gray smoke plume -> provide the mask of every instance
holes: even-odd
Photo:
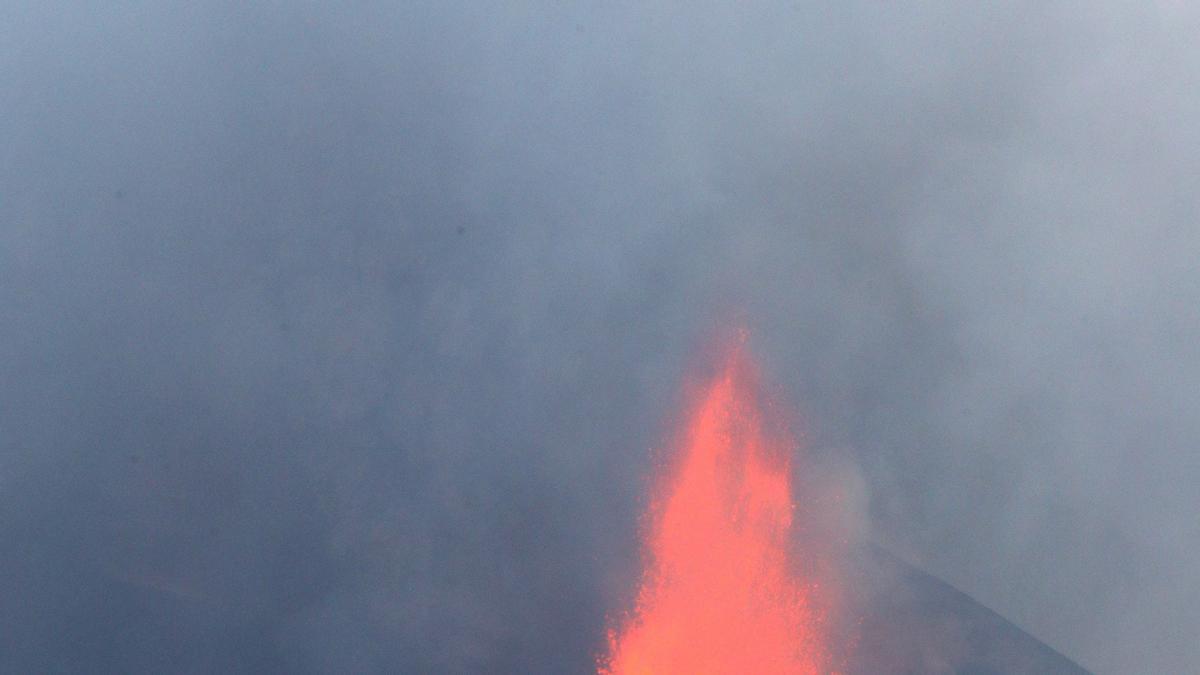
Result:
[[[854,489],[853,530],[953,584],[1096,673],[1191,672],[1200,667],[1200,517],[1200,274],[1196,267],[1200,12],[1184,2],[871,3],[867,2],[174,2],[40,3],[0,0],[0,599],[0,671],[14,672],[588,672],[638,572],[637,528],[647,478],[695,350],[732,315],[747,322],[767,376],[801,412],[808,447]]]

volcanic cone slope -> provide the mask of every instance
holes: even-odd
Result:
[[[852,599],[858,619],[857,638],[847,657],[847,673],[851,675],[950,673],[957,675],[1041,674],[1087,675],[1088,671],[951,585],[902,561],[881,548],[869,547],[860,551],[851,565],[851,575],[859,577],[859,583],[850,585],[860,589]]]

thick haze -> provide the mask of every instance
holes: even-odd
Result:
[[[811,450],[861,487],[862,533],[962,589],[1098,674],[1195,672],[1200,660],[1200,203],[1200,14],[1186,2],[1094,3],[863,3],[29,2],[0,3],[0,671],[586,672],[634,578],[644,479],[698,348],[731,315],[745,319],[767,374],[802,414]]]

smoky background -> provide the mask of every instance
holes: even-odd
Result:
[[[808,449],[854,497],[847,527],[952,583],[1096,673],[1191,672],[1200,664],[1200,453],[1200,274],[1197,270],[1198,12],[1186,3],[822,3],[108,2],[38,2],[0,1],[0,671],[13,672],[588,672],[638,571],[637,529],[645,482],[696,348],[735,311],[748,325],[765,374],[798,408]]]

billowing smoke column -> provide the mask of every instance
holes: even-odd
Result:
[[[829,673],[820,584],[798,578],[788,543],[794,517],[788,456],[796,445],[784,434],[772,434],[764,421],[754,370],[745,355],[744,338],[725,350],[717,375],[696,396],[677,444],[678,455],[657,484],[646,529],[646,567],[633,612],[609,636],[609,653],[601,659],[600,672],[607,675],[655,673]]]

